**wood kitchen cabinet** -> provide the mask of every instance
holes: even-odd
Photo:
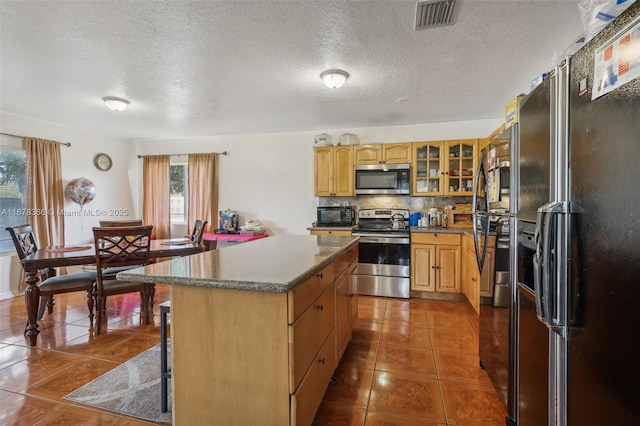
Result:
[[[461,234],[423,233],[412,233],[411,238],[411,290],[450,293],[461,293]]]
[[[445,195],[473,195],[473,187],[477,165],[478,157],[477,153],[478,139],[468,139],[466,140],[445,141],[445,155],[447,156],[444,169],[446,170],[444,186],[445,191]]]
[[[314,148],[314,192],[315,196],[354,196],[354,171],[353,167],[354,151],[354,146],[330,146],[328,147],[320,147]]]
[[[480,278],[480,282],[479,293],[480,298],[488,298],[492,300],[494,291],[495,269],[495,249],[495,247],[487,248],[484,265]]]
[[[465,140],[412,142],[413,161],[412,174],[412,196],[436,196],[440,195],[459,196],[468,196],[473,194],[473,187],[477,162],[478,144],[478,139],[469,139]]]
[[[357,310],[357,285],[354,289],[353,283],[356,278],[354,274],[357,266],[358,252],[357,246],[342,255],[339,259],[335,261],[335,273],[337,277],[335,281],[336,325],[336,355],[335,353],[336,364],[339,363],[344,353],[351,338],[351,332],[357,311],[355,315],[352,311],[355,303]]]
[[[354,315],[352,308],[357,292],[351,276],[357,266],[358,244],[341,252],[333,261],[312,271],[312,275],[285,293],[276,293],[184,285],[176,285],[171,287],[172,321],[172,346],[187,349],[172,351],[174,424],[242,424],[279,426],[284,425],[311,425],[337,365],[350,339]]]
[[[355,146],[354,159],[354,165],[380,164],[410,164],[412,161],[412,143],[393,143],[391,144],[375,144],[359,145]]]
[[[431,196],[444,194],[444,177],[443,160],[445,151],[444,148],[444,141],[432,141],[428,142],[414,142],[412,145],[413,152],[412,183],[412,195],[420,195]]]
[[[463,260],[462,283],[462,291],[478,314],[479,312],[481,298],[487,298],[492,301],[493,293],[493,285],[495,273],[495,236],[490,236],[489,245],[486,254],[482,274],[480,274],[477,262],[473,237],[466,235],[463,238]]]
[[[479,296],[479,292],[480,288],[479,283],[479,274],[474,245],[473,238],[465,235],[463,239],[463,260],[462,283],[462,291],[476,312],[479,313],[479,305],[480,301]]]

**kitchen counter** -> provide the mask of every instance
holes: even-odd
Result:
[[[357,291],[353,289],[351,275],[357,266],[358,237],[339,236],[277,235],[255,241],[175,259],[120,273],[119,278],[139,281],[171,284],[171,353],[173,425],[250,425],[273,426],[311,424],[341,355],[339,348],[346,347],[352,328],[350,305],[357,302]]]
[[[431,227],[419,227],[413,226],[409,228],[411,233],[438,233],[442,234],[444,233],[465,235],[473,237],[473,228],[453,228]],[[496,236],[496,232],[493,231],[488,233],[491,236]]]
[[[330,263],[342,253],[357,244],[359,237],[288,235],[278,235],[244,244],[228,247],[222,250],[214,250],[157,263],[140,268],[125,271],[118,274],[119,279],[153,283],[164,283],[176,285],[244,290],[277,293],[286,293],[312,274],[316,270]]]
[[[314,231],[352,231],[355,227],[355,225],[353,226],[313,226],[306,228],[307,230]]]
[[[268,237],[267,233],[259,234],[219,234],[212,232],[203,232],[203,240],[205,241],[232,242],[248,242]]]
[[[410,233],[440,233],[463,234],[468,234],[473,235],[473,229],[469,228],[470,229],[464,228],[446,228],[434,226],[429,227],[410,226]]]

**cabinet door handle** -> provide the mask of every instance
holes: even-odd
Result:
[[[315,276],[317,276],[317,278],[322,279],[323,277],[323,273],[321,273],[323,272],[319,273]]]
[[[316,309],[320,310],[321,312],[324,308],[324,307],[321,303],[320,305],[316,305]]]
[[[319,360],[318,358],[318,363],[323,364],[325,364],[325,358],[320,358]]]
[[[472,281],[474,282],[477,281],[475,277],[472,277]]]
[[[434,265],[433,264],[432,269],[436,269],[436,266]]]

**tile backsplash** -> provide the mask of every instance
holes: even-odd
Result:
[[[365,195],[367,196],[345,197],[319,197],[319,206],[343,205],[345,201],[356,210],[370,208],[386,208],[407,209],[411,212],[425,212],[433,207],[440,208],[457,203],[472,203],[472,197],[462,197],[458,196],[452,197],[422,197],[400,196],[377,196]]]

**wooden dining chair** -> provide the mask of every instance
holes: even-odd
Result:
[[[55,304],[54,295],[59,294],[79,291],[83,290],[87,292],[87,303],[89,310],[90,325],[93,326],[94,312],[94,304],[93,287],[96,280],[96,272],[85,272],[56,276],[51,271],[43,270],[37,273],[41,281],[39,288],[41,297],[38,311],[37,320],[41,320],[44,315],[45,308],[48,308],[48,312],[51,316]],[[38,245],[31,225],[26,224],[6,228],[12,239],[20,260],[38,251]]]
[[[132,220],[99,220],[99,227],[119,227],[142,226],[143,224],[143,219],[134,219]],[[138,266],[124,266],[117,268],[111,268],[103,275],[111,275],[115,276],[119,272],[124,270],[131,269]],[[95,270],[95,264],[90,266],[85,266],[85,270]]]
[[[96,268],[97,276],[95,292],[96,301],[98,305],[96,326],[97,334],[101,334],[102,323],[106,313],[107,296],[136,292],[140,293],[140,301],[141,314],[146,325],[150,323],[150,289],[154,288],[154,283],[143,283],[134,281],[120,280],[108,272],[112,268],[116,268],[146,265],[149,261],[149,256],[152,226],[133,226],[129,227],[93,227],[94,240],[96,255]]]
[[[190,237],[191,241],[200,244],[202,244],[202,240],[206,226],[208,223],[208,221],[196,220],[194,224],[194,227]]]
[[[99,226],[102,227],[111,227],[142,226],[143,224],[143,220],[141,219],[139,220],[103,220],[99,221]]]

